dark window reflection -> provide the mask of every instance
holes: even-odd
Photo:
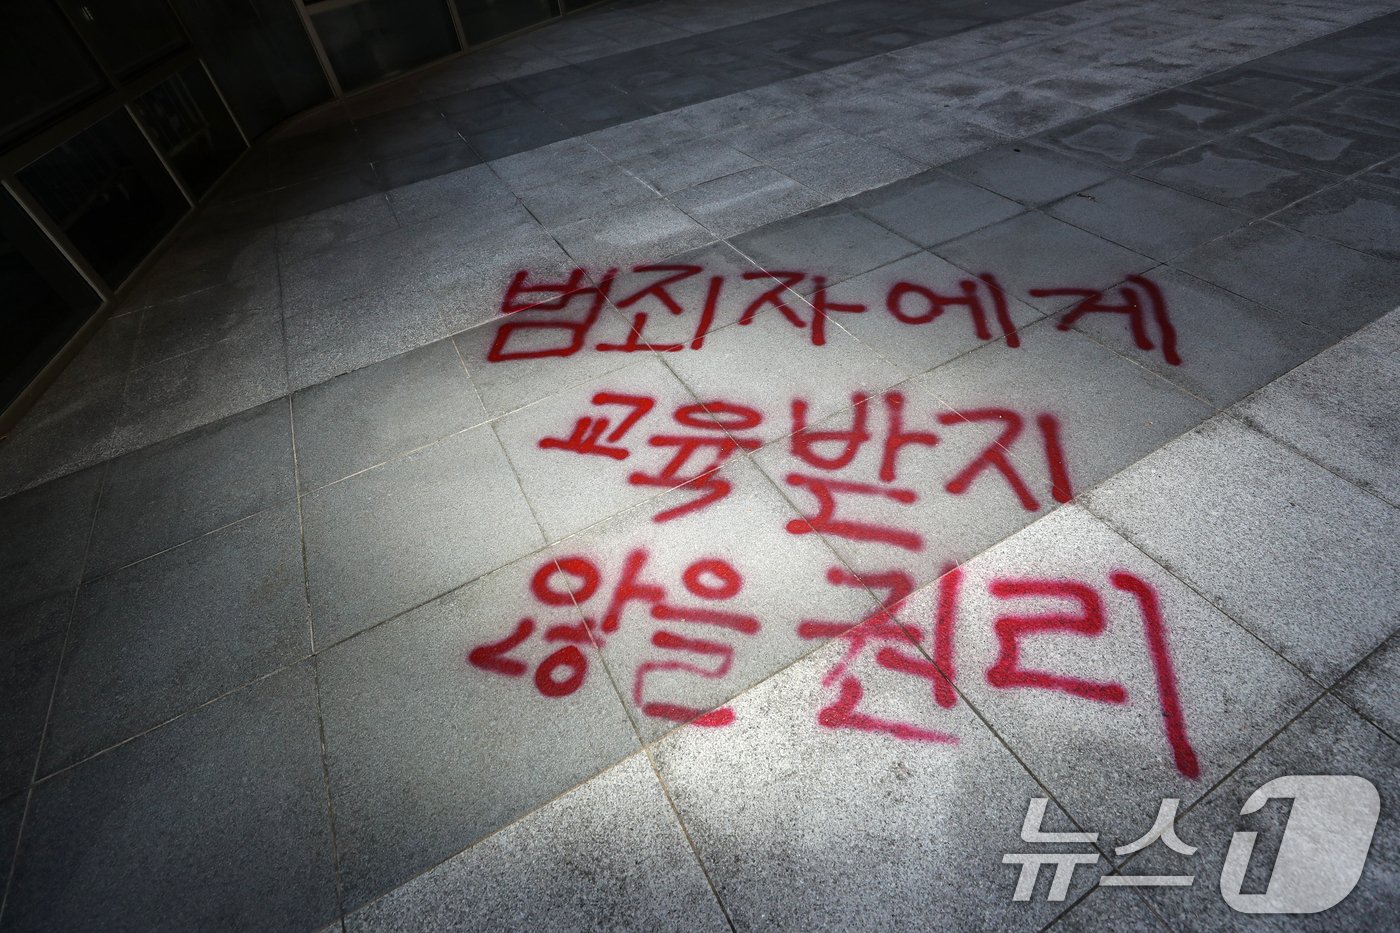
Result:
[[[200,66],[196,64],[185,69],[137,99],[134,108],[150,134],[191,191],[197,196],[207,191],[244,149],[243,140],[214,88]]]
[[[187,43],[177,20],[164,0],[61,0],[89,44],[112,72],[123,77],[130,75],[184,47]],[[34,4],[38,0],[25,0]]]
[[[100,300],[8,194],[0,190],[0,409],[9,404],[95,310]]]
[[[125,111],[120,111],[94,125],[19,172],[19,178],[54,221],[110,285],[118,285],[189,207],[156,155]]]
[[[245,131],[252,139],[287,117],[331,98],[331,91],[295,6],[288,0],[173,0],[196,46]]]
[[[0,86],[5,90],[0,96],[0,142],[12,140],[38,125],[101,93],[107,85],[96,65],[91,61],[59,11],[46,2],[7,2],[0,2]]]
[[[313,12],[313,23],[342,88],[348,92],[457,51],[458,45],[450,14],[443,0],[358,0],[350,4],[322,12]]]
[[[454,0],[468,43],[478,43],[510,33],[558,15],[559,11],[555,0]]]

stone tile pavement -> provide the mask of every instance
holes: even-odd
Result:
[[[0,449],[0,699],[1,929],[896,929],[1216,929],[1240,925],[1219,884],[1237,827],[1278,851],[1286,810],[1238,816],[1251,792],[1281,774],[1360,774],[1379,790],[1381,814],[1356,890],[1324,915],[1259,919],[1275,927],[1384,928],[1400,901],[1400,457],[1400,16],[1384,1],[854,0],[703,4],[616,2],[306,116],[257,146]],[[1024,820],[1039,798],[1046,832],[1098,834],[1034,847],[1084,861],[1057,893],[1045,868],[1031,897],[1015,899]],[[1159,845],[1130,853],[1166,797],[1178,800],[1177,832],[1194,856]],[[1194,885],[1144,888],[1104,878],[1191,873]]]

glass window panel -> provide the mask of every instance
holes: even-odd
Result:
[[[148,132],[192,192],[197,196],[207,191],[244,149],[243,140],[217,93],[200,66],[196,64],[171,77],[136,100],[133,106]]]
[[[469,43],[479,43],[508,34],[558,15],[556,0],[454,0],[463,29]]]
[[[348,92],[457,51],[458,45],[448,8],[443,0],[359,0],[351,4],[322,12],[312,10],[314,26],[342,88]]]
[[[83,50],[81,43],[57,9],[43,2],[2,2],[0,6],[0,86],[5,90],[0,96],[0,142],[10,141],[41,124],[101,93],[108,86],[100,71]]]
[[[187,43],[177,20],[164,0],[61,0],[90,46],[112,72],[120,76],[128,76],[184,47]]]
[[[0,190],[0,409],[9,405],[40,370],[76,332],[97,307],[100,299],[36,226],[8,193]]]
[[[189,207],[182,194],[124,109],[107,117],[20,171],[18,179],[106,281],[114,286],[121,282]]]
[[[288,0],[172,0],[233,112],[252,139],[286,118],[331,98],[331,90],[295,6]]]

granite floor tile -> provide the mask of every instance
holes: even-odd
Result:
[[[1304,104],[1334,90],[1337,85],[1263,70],[1247,66],[1243,66],[1194,82],[1193,87],[1210,95],[1273,111],[1278,111]]]
[[[932,252],[972,273],[994,275],[1008,296],[1045,312],[1072,304],[1073,298],[1062,294],[1032,294],[1036,291],[1074,289],[1106,289],[1122,281],[1127,276],[1147,270],[1156,264],[1153,260],[1039,212],[1028,212],[935,247]]]
[[[0,608],[11,608],[66,590],[71,591],[81,577],[105,468],[99,467],[72,474],[0,500],[0,565],[7,583],[0,595]]]
[[[1394,635],[1359,664],[1335,687],[1333,695],[1351,706],[1393,738],[1400,736],[1400,707],[1392,687],[1400,673],[1400,635]]]
[[[1201,146],[1158,161],[1136,171],[1138,176],[1255,216],[1262,216],[1318,191],[1339,180],[1338,176],[1317,170],[1297,167],[1264,154],[1237,141],[1226,141]]]
[[[1111,173],[1101,168],[1071,159],[1049,150],[1027,143],[1015,143],[973,155],[945,166],[946,171],[991,191],[1032,208],[1097,184],[1109,178]]]
[[[732,706],[734,723],[724,728],[687,727],[668,736],[653,752],[660,774],[735,928],[754,931],[780,925],[812,930],[845,930],[855,917],[868,929],[902,929],[935,914],[954,928],[1038,929],[1063,907],[1038,896],[1027,902],[1012,901],[1017,868],[1000,864],[1003,853],[1023,851],[1018,834],[1030,798],[1045,796],[1042,790],[964,704],[948,711],[936,705],[931,687],[938,677],[901,633],[886,625],[868,634],[858,629],[744,694]],[[1060,830],[1073,827],[1053,802],[1042,825]],[[1093,869],[1074,872],[1071,901],[1091,886]],[[853,872],[863,881],[851,886]]]
[[[280,304],[280,288],[276,275],[261,275],[232,281],[146,308],[137,315],[140,329],[131,363],[140,367],[199,349],[221,340],[248,335],[263,326],[269,318],[277,315]]]
[[[1199,142],[1199,136],[1161,128],[1147,128],[1102,113],[1043,132],[1038,139],[1071,155],[1122,170],[1131,170],[1190,148]]]
[[[1141,99],[1109,112],[1110,117],[1150,128],[1195,135],[1205,134],[1214,135],[1239,130],[1255,123],[1267,116],[1264,110],[1235,101],[1197,94],[1187,90],[1173,89]]]
[[[793,216],[816,207],[825,200],[823,196],[774,169],[760,166],[717,179],[672,194],[671,201],[717,236],[731,237],[742,232]]]
[[[85,576],[93,577],[176,545],[292,498],[295,494],[291,428],[287,401],[280,399],[190,431],[115,460],[110,465],[94,525]]]
[[[503,668],[478,665],[469,660],[513,632],[526,616],[549,626],[577,624],[574,608],[542,607],[530,590],[535,575],[557,573],[550,556],[540,555],[506,567],[323,653],[318,660],[330,779],[346,904],[349,909],[392,889],[636,751],[638,741],[616,693],[590,645],[564,649],[584,659],[585,681],[565,694],[536,688],[557,666],[551,659],[559,655],[540,635],[507,658],[492,657],[496,666],[524,655],[537,670],[535,678],[503,676]]]
[[[553,545],[555,556],[572,577],[591,567],[607,587],[580,587],[574,598],[584,616],[592,620],[595,640],[641,737],[648,742],[716,708],[818,646],[827,635],[811,635],[799,623],[805,618],[828,619],[845,630],[875,610],[876,604],[862,585],[831,585],[828,574],[841,571],[840,564],[819,536],[808,533],[792,507],[754,465],[742,457],[731,460],[715,472]],[[654,587],[617,604],[605,600],[623,579]],[[706,720],[722,723],[728,716],[720,711]]]
[[[227,924],[270,930],[311,930],[336,919],[335,867],[322,771],[313,674],[307,665],[298,665],[38,785],[33,795],[6,907],[6,925],[13,930],[33,930],[83,926],[100,916],[108,930],[176,930]],[[119,895],[123,909],[114,912],[111,900]]]
[[[1394,631],[1394,594],[1374,588],[1373,582],[1397,571],[1396,551],[1384,544],[1398,535],[1392,508],[1247,427],[1220,416],[1141,461],[1087,496],[1088,507],[1136,545],[1321,683],[1332,684]]]
[[[579,266],[595,270],[626,267],[640,263],[655,262],[704,245],[714,239],[713,234],[672,203],[662,198],[652,198],[609,210],[600,216],[582,219],[552,230],[554,237]]]
[[[725,435],[685,386],[651,353],[644,358],[616,371],[563,390],[544,401],[508,414],[496,422],[497,433],[547,539],[553,542],[675,487],[705,466],[705,456],[698,455],[672,478],[665,469],[681,455],[682,446],[655,444],[651,440],[706,434],[724,441]],[[633,482],[632,477],[655,477],[657,482]]]
[[[303,574],[300,527],[294,502],[273,509],[85,584],[79,593],[44,750],[42,773],[52,773],[307,655],[311,648]]]
[[[646,758],[636,755],[416,880],[346,918],[346,927],[355,933],[427,923],[440,930],[468,930],[483,923],[492,926],[621,928],[633,925],[652,930],[726,930],[730,928]],[[640,877],[636,874],[639,859],[649,867]]]
[[[288,318],[285,323],[290,390],[298,391],[442,339],[448,333],[439,308],[381,303],[370,297],[356,297],[334,304],[322,306]]]
[[[1154,285],[1160,293],[1171,335],[1156,325],[1144,324],[1149,349],[1141,347],[1120,313],[1087,314],[1076,319],[1071,326],[1151,370],[1178,387],[1217,408],[1226,407],[1328,346],[1335,338],[1327,332],[1244,299],[1179,271],[1162,266],[1137,281],[1127,282],[1119,294],[1138,302],[1145,317],[1153,301],[1149,293]]]
[[[1103,848],[1130,844],[1151,826],[1162,797],[1177,797],[1185,808],[1203,796],[1322,692],[1321,688],[1083,509],[1073,506],[1059,510],[962,567],[954,581],[943,580],[904,603],[896,618],[927,627],[943,601],[945,616],[956,619],[944,669],[952,668],[963,699],[972,705],[1081,827],[1098,833]],[[1019,640],[1006,641],[1017,620],[1025,625]]]
[[[165,361],[134,370],[127,381],[118,444],[126,451],[154,443],[283,396],[287,390],[287,362],[281,321],[272,318],[245,335],[231,338]]]
[[[1324,190],[1289,207],[1274,217],[1275,221],[1298,231],[1331,240],[1387,260],[1400,261],[1400,189],[1389,189],[1357,180],[1352,180]]]
[[[1272,780],[1291,775],[1345,775],[1369,781],[1382,802],[1365,865],[1353,891],[1323,914],[1327,922],[1358,928],[1384,924],[1396,896],[1400,828],[1394,810],[1384,805],[1397,791],[1396,773],[1400,765],[1400,746],[1329,696],[1316,703],[1177,824],[1178,836],[1199,849],[1188,863],[1159,846],[1151,846],[1131,863],[1135,874],[1174,874],[1189,865],[1198,882],[1185,889],[1145,889],[1145,893],[1173,930],[1205,930],[1232,923],[1237,915],[1221,895],[1227,850],[1233,846],[1237,831],[1256,831],[1257,861],[1277,844],[1287,823],[1298,818],[1299,802],[1291,808],[1267,804],[1246,816],[1241,814],[1252,794]],[[1333,802],[1349,825],[1362,822],[1361,790],[1351,790],[1346,802]],[[1249,868],[1239,893],[1258,895],[1264,887],[1261,869]],[[1328,867],[1335,871],[1342,867],[1329,859]],[[1286,788],[1274,788],[1279,797]],[[1275,873],[1286,870],[1276,864]]]
[[[372,195],[283,221],[277,228],[279,260],[284,263],[293,264],[335,245],[374,236],[396,228],[398,224],[387,197],[380,192]]]
[[[1281,443],[1286,444],[1394,505],[1400,506],[1400,471],[1394,454],[1400,435],[1393,413],[1400,402],[1400,362],[1400,316],[1393,312],[1269,384],[1236,407],[1235,412]]]
[[[829,290],[829,300],[866,309],[861,312],[845,313],[836,318],[842,328],[910,376],[923,373],[1002,335],[995,308],[995,300],[985,283],[929,252],[921,252],[852,278]],[[1006,319],[1013,330],[1037,320],[1042,314],[1023,302],[1005,296]]]
[[[544,542],[491,427],[483,425],[452,437],[416,453],[312,492],[303,499],[304,530],[309,594],[318,645],[327,645],[448,591],[538,548]]]
[[[302,390],[293,397],[299,477],[302,490],[312,490],[487,420],[485,412],[453,342],[442,340]]]
[[[1044,209],[1047,214],[1122,245],[1145,256],[1164,261],[1247,223],[1249,216],[1170,188],[1136,178],[1119,177],[1059,200]]]
[[[918,173],[924,166],[887,149],[862,139],[854,138],[795,154],[770,157],[769,162],[773,168],[829,199],[844,198]]]
[[[62,592],[29,604],[0,611],[0,646],[4,660],[0,664],[0,700],[8,712],[0,729],[0,798],[20,793],[28,787],[35,770],[73,602],[72,592]],[[17,832],[12,832],[0,840],[6,861],[12,853]]]
[[[623,168],[661,194],[668,194],[708,181],[758,166],[758,162],[738,149],[717,138],[702,138],[665,146],[628,159],[619,163]]]
[[[1400,266],[1341,246],[1266,223],[1245,227],[1176,259],[1173,264],[1181,270],[1342,337],[1384,314],[1400,302]]]
[[[829,283],[836,283],[917,252],[918,246],[858,213],[852,204],[844,203],[813,211],[771,224],[730,239],[732,246],[768,271],[803,271],[815,276],[824,276]],[[805,288],[809,290],[815,285],[808,283]]]
[[[1244,150],[1257,152],[1281,164],[1345,175],[1370,167],[1400,152],[1400,140],[1370,134],[1353,126],[1345,128],[1308,118],[1297,113],[1289,113],[1272,117],[1257,123],[1233,137]]]
[[[510,209],[515,203],[515,194],[490,166],[476,165],[410,184],[394,187],[387,194],[397,220],[405,226],[457,211],[468,211],[479,218]]]
[[[936,172],[927,172],[857,196],[848,203],[886,228],[920,246],[927,247],[962,235],[1020,213],[1024,209],[1014,201],[974,184]]]
[[[700,350],[667,354],[666,363],[702,402],[720,401],[751,408],[765,418],[765,440],[789,434],[791,427],[783,427],[794,400],[804,401],[813,420],[849,405],[852,392],[875,393],[903,380],[903,374],[884,358],[833,323],[826,322],[823,343],[813,344],[814,332],[809,322],[816,310],[798,303],[796,296],[787,303],[799,314],[807,315],[801,327],[774,309],[755,316],[750,324],[737,324],[712,333]]]

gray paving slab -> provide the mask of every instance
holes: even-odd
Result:
[[[544,542],[491,427],[484,424],[405,457],[312,492],[302,500],[308,586],[317,645],[327,645],[441,594],[538,548]]]
[[[443,340],[304,389],[293,396],[292,405],[296,429],[297,467],[301,488],[309,491],[487,420],[486,413],[452,340]]]
[[[751,323],[726,327],[708,336],[702,349],[666,355],[666,364],[702,402],[718,401],[752,407],[762,416],[769,427],[785,418],[794,399],[805,399],[813,418],[821,418],[833,411],[848,406],[853,392],[875,393],[904,379],[903,374],[892,364],[837,325],[827,321],[822,345],[814,344],[811,317],[815,309],[800,305],[795,295],[787,304],[804,320],[802,327],[772,308],[754,317]]]
[[[1394,505],[1400,506],[1400,469],[1393,454],[1400,442],[1400,427],[1393,416],[1400,401],[1400,355],[1400,316],[1393,312],[1264,387],[1232,410],[1258,429]]]
[[[287,362],[281,322],[274,318],[263,321],[246,335],[234,337],[170,359],[133,370],[127,381],[118,442],[119,449],[129,450],[157,442],[281,397],[287,393]]]
[[[920,374],[1002,335],[988,287],[961,269],[928,252],[920,252],[850,279],[829,290],[831,300],[866,307],[862,313],[844,313],[835,318],[841,327],[910,376]],[[1013,330],[1040,319],[1041,313],[1019,300],[1004,295],[1007,315]],[[981,332],[976,325],[978,310],[983,320]],[[951,297],[956,302],[943,307],[941,302]],[[968,299],[966,289],[970,286],[974,298]]]
[[[642,181],[615,165],[608,165],[571,177],[559,178],[520,193],[522,203],[546,227],[558,227],[587,217],[600,215],[624,206],[655,197],[655,192]]]
[[[1084,163],[1030,143],[1018,142],[979,153],[946,165],[945,170],[991,191],[1031,207],[1038,206],[1090,187],[1109,178],[1112,173],[1102,168]]]
[[[1308,710],[1202,803],[1178,821],[1178,836],[1200,850],[1188,860],[1154,845],[1131,863],[1135,873],[1162,874],[1192,871],[1197,881],[1188,888],[1146,888],[1144,892],[1173,929],[1205,930],[1235,923],[1237,915],[1221,896],[1221,878],[1227,852],[1237,831],[1257,831],[1255,862],[1246,875],[1242,893],[1259,893],[1265,886],[1263,853],[1277,845],[1287,823],[1296,818],[1301,805],[1266,804],[1251,815],[1239,815],[1250,795],[1271,780],[1290,775],[1353,775],[1371,782],[1383,801],[1364,867],[1354,889],[1340,902],[1316,917],[1325,924],[1359,928],[1387,925],[1396,894],[1400,829],[1395,810],[1384,805],[1397,792],[1400,746],[1329,696]],[[1357,812],[1346,806],[1347,817]]]
[[[930,114],[918,121],[883,128],[870,135],[871,139],[880,145],[924,165],[938,166],[971,153],[1005,143],[1005,136],[954,115],[940,112]]]
[[[814,150],[847,139],[849,134],[808,114],[787,111],[773,106],[770,111],[759,111],[754,120],[731,125],[714,125],[714,131],[728,141],[730,145],[758,161]]]
[[[1183,390],[1216,407],[1225,408],[1332,344],[1332,335],[1168,267],[1160,267],[1144,276],[1145,282],[1127,283],[1123,288],[1140,304],[1150,349],[1140,348],[1123,313],[1090,313],[1078,318],[1071,326],[1157,373]],[[1172,332],[1171,347],[1175,355],[1169,361],[1164,331],[1150,322],[1146,281],[1152,283],[1160,291]]]
[[[294,263],[336,245],[370,237],[395,229],[398,222],[386,196],[379,193],[283,221],[277,227],[279,261]]]
[[[41,765],[47,775],[307,655],[311,648],[302,566],[300,528],[295,503],[288,503],[83,585],[78,595]]]
[[[1389,189],[1357,180],[1349,180],[1322,191],[1295,204],[1274,216],[1276,221],[1295,230],[1341,243],[1352,248],[1392,261],[1400,260],[1400,190]]]
[[[81,577],[99,493],[105,469],[95,467],[0,500],[0,524],[5,533],[0,538],[0,568],[7,583],[0,595],[0,609],[19,606],[62,591],[71,591]]]
[[[934,917],[953,929],[1034,929],[1044,926],[1065,905],[1046,901],[1044,872],[1036,896],[1026,903],[1011,900],[1018,868],[1001,864],[1002,855],[1028,849],[1018,836],[1029,799],[1045,793],[962,703],[949,711],[935,704],[927,677],[898,670],[899,658],[922,659],[898,631],[856,637],[862,632],[838,640],[743,695],[733,704],[734,724],[721,728],[688,727],[672,734],[652,750],[662,779],[736,929],[907,929]],[[1071,902],[1091,885],[1094,867],[1076,870],[1068,895]],[[1072,831],[1068,819],[1050,802],[1043,826]],[[1036,846],[1036,850],[1082,851],[1084,847]],[[882,665],[874,658],[881,649],[897,657]]]
[[[1092,892],[1059,917],[1049,928],[1057,933],[1070,933],[1074,931],[1093,931],[1107,929],[1130,931],[1137,933],[1157,933],[1169,929],[1155,913],[1148,902],[1140,895],[1130,894],[1115,896],[1111,889]]]
[[[495,325],[480,325],[453,336],[488,415],[493,417],[523,407],[564,389],[636,362],[636,353],[599,351],[598,344],[626,345],[633,323],[631,318],[608,306],[598,310],[595,322],[588,323],[596,295],[573,295],[562,310],[521,310],[500,319]]]
[[[289,388],[295,392],[441,340],[448,332],[439,308],[408,302],[383,303],[372,297],[361,296],[318,307],[287,318],[285,324]]]
[[[641,928],[652,930],[728,930],[729,926],[645,756],[631,758],[392,893],[345,918],[350,931],[435,929],[470,930],[482,927]]]
[[[828,199],[843,198],[914,175],[923,169],[924,165],[874,143],[857,137],[798,153],[770,156],[767,160],[772,167]]]
[[[1164,261],[1247,223],[1249,216],[1167,187],[1133,177],[1118,177],[1059,200],[1044,209],[1049,215],[1106,238],[1143,255]]]
[[[476,165],[407,185],[395,187],[388,192],[389,203],[401,225],[410,225],[455,211],[471,210],[485,216],[511,207],[517,202],[514,193],[493,166]]]
[[[217,341],[246,335],[259,329],[270,317],[276,318],[280,304],[280,289],[276,274],[238,279],[147,308],[139,314],[140,333],[131,361],[137,367],[157,362],[206,346]]]
[[[920,246],[927,247],[959,236],[1020,213],[1023,209],[1018,203],[977,185],[936,172],[926,172],[855,197],[847,203],[887,228]]]
[[[109,930],[175,930],[230,924],[270,930],[314,929],[336,918],[336,887],[329,818],[322,772],[313,676],[308,665],[298,665],[36,786],[6,904],[6,925],[16,930],[82,927],[98,916]]]
[[[1136,175],[1255,216],[1263,216],[1322,189],[1338,180],[1336,176],[1313,169],[1300,168],[1260,152],[1257,147],[1248,147],[1233,137],[1220,142],[1203,145],[1157,161],[1137,170]]]
[[[705,137],[667,145],[621,161],[620,165],[660,194],[667,194],[760,165],[756,160],[720,138]]]
[[[1172,265],[1200,278],[1340,336],[1347,335],[1400,304],[1400,265],[1264,222],[1245,227],[1182,256]]]
[[[581,612],[593,622],[602,657],[640,736],[648,743],[690,720],[714,710],[813,649],[821,642],[799,632],[801,618],[829,619],[849,628],[876,609],[876,604],[864,587],[829,585],[826,573],[840,563],[817,535],[792,532],[799,515],[754,465],[739,457],[690,486],[676,489],[552,546],[561,565],[586,563],[596,569],[601,583],[596,593],[575,597]],[[608,598],[626,578],[659,589],[613,607]]]
[[[1078,333],[1060,330],[1048,319],[1020,331],[1020,347],[1010,347],[1003,341],[994,342],[913,380],[914,385],[938,398],[953,411],[965,413],[999,409],[1020,416],[1022,429],[1016,463],[1035,499],[1045,500],[1058,483],[1050,472],[1047,435],[1035,419],[1047,414],[1058,420],[1059,444],[1070,490],[1079,494],[1207,418],[1212,409],[1137,365]],[[992,428],[1005,429],[1006,417],[985,418],[981,431],[988,442],[1000,436]],[[981,482],[1002,483],[990,470]],[[1086,371],[1096,374],[1092,383],[1081,376]]]
[[[718,236],[726,237],[801,213],[823,203],[824,197],[772,168],[760,167],[736,173],[677,192],[671,196],[671,201]]]
[[[508,566],[323,653],[318,660],[327,754],[345,904],[351,909],[404,883],[637,750],[637,736],[592,646],[582,645],[585,681],[566,695],[544,695],[531,676],[512,677],[471,663],[469,656],[510,636],[525,617],[542,626],[578,624],[574,607],[547,606],[532,595],[532,579],[553,572],[553,558],[545,553]],[[537,670],[557,650],[539,633],[493,660],[526,663]]]
[[[1342,479],[1222,415],[1139,462],[1086,496],[1087,506],[1145,552],[1324,685],[1334,682],[1392,632],[1395,618],[1394,594],[1374,585],[1396,572],[1396,550],[1387,544],[1398,535],[1393,509]]]
[[[1070,305],[1074,299],[1063,295],[1033,295],[1032,290],[1075,288],[1107,289],[1133,274],[1143,272],[1157,264],[1152,260],[1071,225],[1038,212],[1028,212],[933,248],[935,254],[975,274],[993,274],[1009,296],[1046,312]]]
[[[8,434],[0,451],[0,494],[7,496],[100,463],[117,453],[126,376],[118,376],[51,387]]]
[[[1276,112],[1306,103],[1335,90],[1336,85],[1259,69],[1246,65],[1194,82],[1192,87],[1210,95],[1236,101]]]
[[[681,451],[675,446],[652,446],[650,439],[698,433],[676,419],[682,418],[712,423],[689,390],[653,354],[626,367],[561,391],[545,400],[506,415],[495,423],[497,434],[548,541],[555,541],[679,485],[709,459],[702,453],[674,478],[654,486],[628,482],[634,473],[662,477],[666,467]],[[711,429],[722,437],[722,429]]]
[[[1148,128],[1105,114],[1097,114],[1041,133],[1039,139],[1072,155],[1122,170],[1131,170],[1187,149],[1199,142],[1199,136],[1161,127]]]
[[[86,575],[90,578],[140,559],[295,497],[291,426],[287,401],[279,399],[116,459],[111,463],[93,526]]]
[[[1312,119],[1295,111],[1271,117],[1250,126],[1233,137],[1245,150],[1257,152],[1282,164],[1346,175],[1376,164],[1400,152],[1400,140],[1369,133],[1354,125],[1343,126]]]
[[[1319,686],[1083,509],[1073,505],[1060,509],[962,567],[954,591],[944,584],[932,585],[901,606],[896,618],[928,629],[938,620],[951,620],[951,649],[942,668],[953,676],[962,700],[972,705],[1079,825],[1097,833],[1104,850],[1136,841],[1151,826],[1162,797],[1176,797],[1185,808],[1203,796],[1322,692]],[[1014,619],[1038,620],[1015,628]],[[1067,631],[1070,618],[1083,625]]]
[[[663,198],[655,198],[624,206],[600,216],[585,218],[555,229],[553,233],[560,244],[579,265],[591,269],[623,268],[637,263],[654,262],[704,245],[714,240],[713,234],[678,207]]]
[[[1400,636],[1393,635],[1336,684],[1332,695],[1348,704],[1392,737],[1400,741],[1400,705],[1393,687],[1400,672]]]
[[[1172,89],[1138,100],[1109,112],[1110,116],[1151,128],[1200,135],[1212,135],[1239,130],[1265,118],[1264,110],[1235,101],[1193,93],[1188,90]]]
[[[8,712],[0,729],[0,797],[22,792],[31,781],[37,760],[73,601],[72,593],[60,593],[30,604],[4,610],[0,617],[0,646],[4,660],[0,670],[0,699]],[[12,852],[16,834],[11,832],[4,851],[7,859]]]
[[[801,271],[823,276],[831,283],[836,283],[916,252],[917,246],[857,212],[853,207],[844,202],[770,224],[729,239],[734,248],[768,271]]]

